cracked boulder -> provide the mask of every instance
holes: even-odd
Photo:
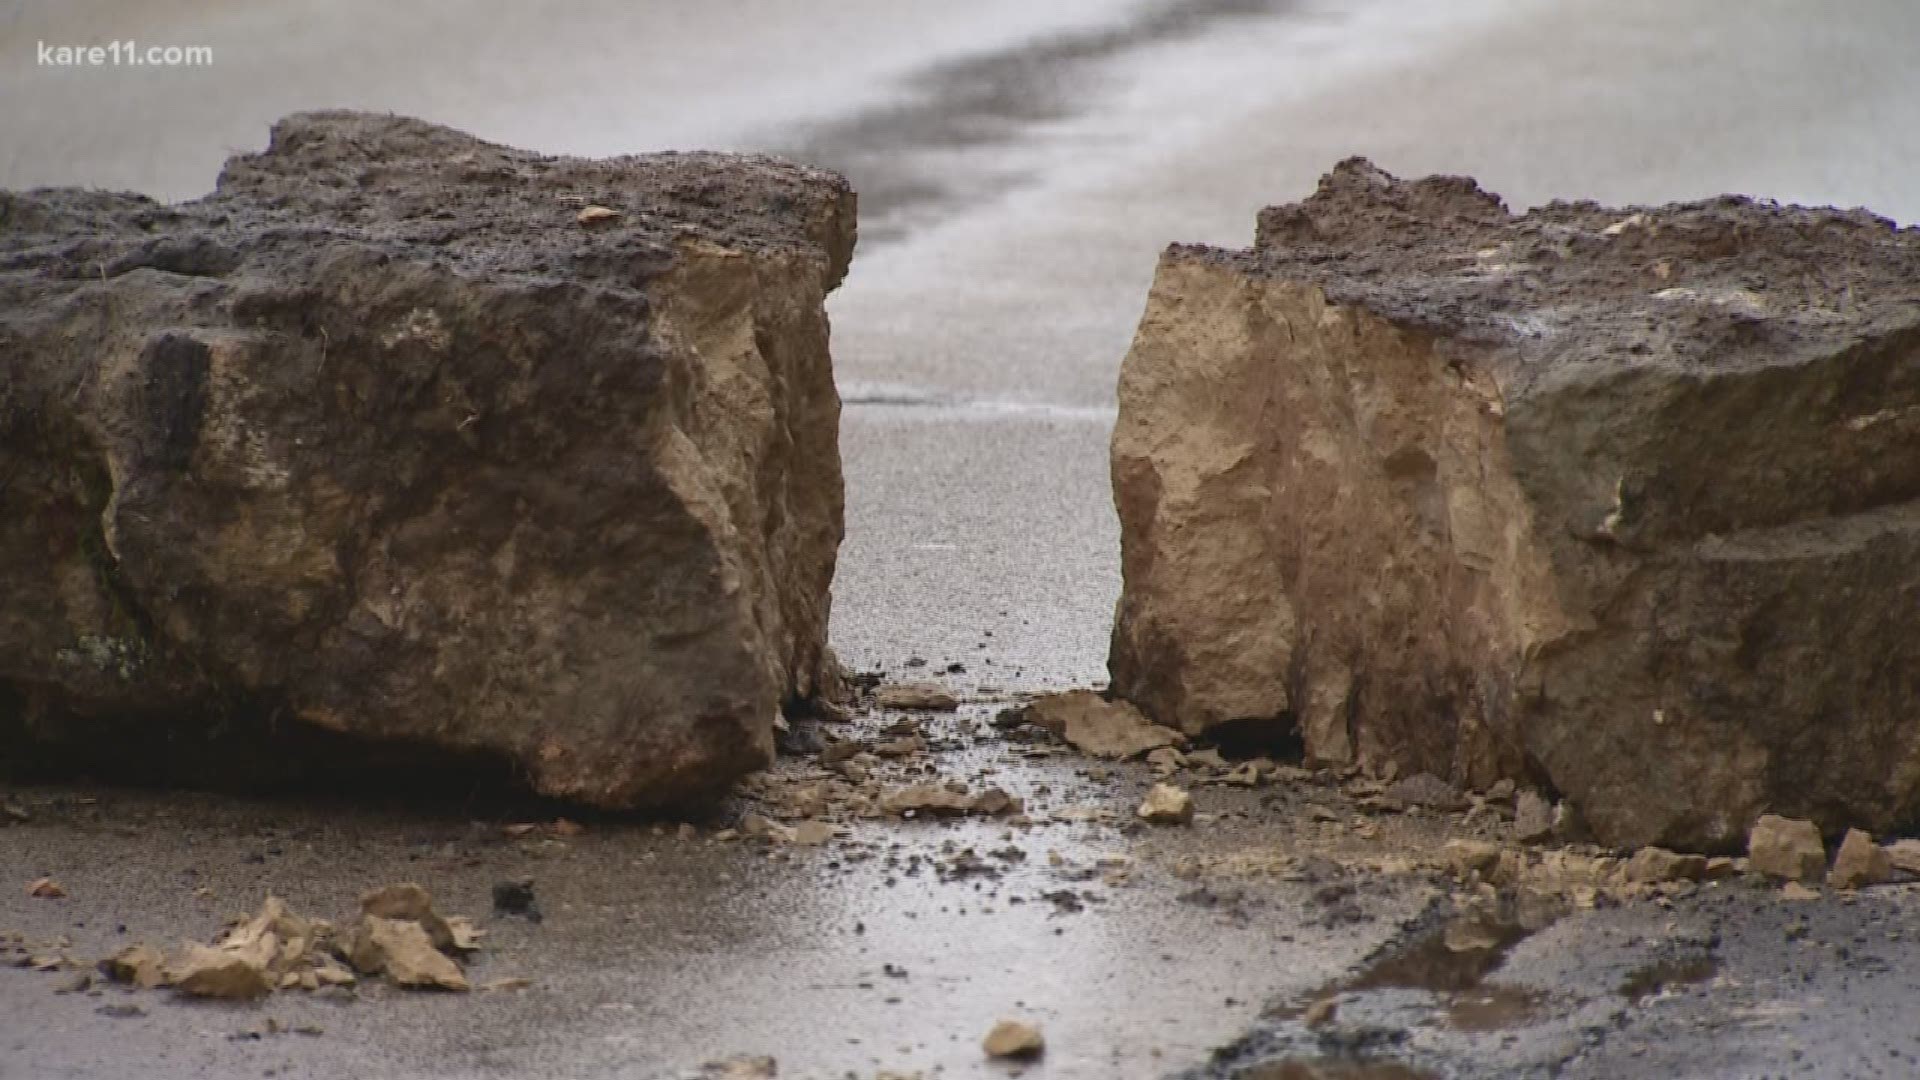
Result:
[[[489,761],[546,794],[617,808],[702,798],[771,758],[775,716],[830,686],[829,587],[843,523],[838,414],[822,300],[844,275],[854,241],[854,196],[841,178],[764,158],[667,153],[596,161],[542,157],[400,117],[315,112],[280,121],[265,152],[230,159],[212,195],[179,205],[90,190],[0,193],[0,710],[0,764],[36,745],[87,761],[113,747],[143,770],[223,739],[264,741],[291,768],[320,748],[418,748],[420,762]]]
[[[1734,851],[1763,810],[1884,832],[1920,812],[1920,490],[1920,235],[1862,211],[1808,210],[1733,197],[1634,211],[1558,202],[1518,216],[1468,179],[1404,181],[1356,159],[1338,166],[1307,201],[1262,212],[1253,249],[1168,248],[1121,377],[1111,465],[1122,530],[1124,588],[1109,656],[1113,690],[1156,721],[1195,735],[1237,723],[1297,732],[1310,756],[1485,786],[1501,778],[1550,782],[1609,844]]]

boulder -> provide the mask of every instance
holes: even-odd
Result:
[[[775,715],[827,688],[836,672],[826,645],[830,585],[843,520],[838,414],[822,300],[844,275],[854,240],[854,196],[841,178],[766,158],[667,153],[590,162],[517,151],[411,119],[330,111],[280,121],[265,152],[230,159],[212,195],[179,206],[91,190],[0,193],[0,593],[0,759],[33,744],[92,759],[110,742],[144,770],[214,732],[332,748],[359,764],[369,747],[422,748],[427,762],[492,761],[549,795],[617,808],[702,798],[771,758]]]
[[[1920,812],[1920,728],[1909,721],[1920,673],[1920,233],[1859,211],[1809,210],[1728,197],[1637,212],[1558,202],[1518,216],[1466,178],[1402,181],[1355,159],[1338,166],[1307,201],[1262,212],[1253,249],[1168,248],[1122,371],[1111,460],[1125,577],[1109,656],[1113,693],[1190,736],[1233,723],[1296,731],[1312,759],[1439,776],[1467,788],[1547,779],[1605,843],[1735,851],[1762,808],[1882,830]]]

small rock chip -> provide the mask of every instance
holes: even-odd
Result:
[[[1149,752],[1146,756],[1146,761],[1156,777],[1164,778],[1184,766],[1186,759],[1181,751],[1172,747],[1164,747]]]
[[[585,227],[595,227],[610,224],[623,216],[620,211],[608,207],[597,205],[590,205],[580,210],[576,215],[576,222]]]
[[[1901,839],[1886,845],[1884,849],[1892,866],[1896,869],[1909,874],[1920,875],[1920,840],[1912,839]]]
[[[1748,858],[1750,870],[1775,878],[1803,882],[1818,882],[1826,870],[1827,862],[1823,841],[1818,829],[1812,822],[1769,814],[1759,817],[1750,834]]]
[[[1555,818],[1553,804],[1537,791],[1529,789],[1519,792],[1515,797],[1513,832],[1516,840],[1522,843],[1534,843],[1550,837],[1554,830]]]
[[[523,977],[502,977],[480,984],[477,989],[483,992],[508,992],[521,991],[531,988],[532,984],[531,980]]]
[[[1705,878],[1707,871],[1707,860],[1704,855],[1682,854],[1658,847],[1649,846],[1641,849],[1628,861],[1624,872],[1627,881],[1635,883],[1655,883],[1677,881],[1699,881]]]
[[[1155,783],[1149,790],[1135,813],[1142,820],[1150,824],[1177,825],[1189,824],[1194,818],[1194,807],[1191,795],[1185,790],[1171,784]]]
[[[584,826],[567,818],[562,817],[555,820],[549,827],[551,834],[557,837],[566,838],[578,837],[586,831]]]
[[[98,962],[97,969],[102,975],[112,982],[149,989],[165,985],[166,981],[164,958],[160,951],[146,944],[134,944]]]
[[[372,890],[362,895],[360,903],[364,915],[382,919],[409,921],[419,924],[436,950],[446,950],[454,946],[454,935],[446,920],[434,910],[431,896],[425,888],[415,883],[398,883]]]
[[[1887,883],[1893,878],[1894,866],[1887,852],[1874,842],[1870,835],[1860,829],[1849,829],[1836,853],[1827,881],[1830,888],[1853,889]]]
[[[945,712],[955,711],[958,707],[958,701],[953,695],[938,685],[929,683],[897,683],[881,687],[876,694],[876,702],[881,708],[907,710]]]
[[[707,1062],[703,1065],[699,1074],[700,1080],[773,1080],[778,1074],[777,1060],[771,1056],[749,1055],[738,1055],[723,1060]]]
[[[58,899],[65,898],[68,894],[64,887],[57,881],[50,877],[41,877],[29,883],[26,888],[26,893],[29,897],[43,899]]]
[[[801,823],[793,828],[792,843],[804,846],[818,846],[828,843],[836,834],[835,828],[826,822],[810,820]]]
[[[1788,881],[1781,889],[1780,895],[1783,900],[1792,901],[1806,901],[1818,899],[1820,895],[1818,891],[1797,881]]]
[[[1301,1017],[1307,1027],[1318,1028],[1332,1021],[1336,1017],[1338,1006],[1337,998],[1327,997],[1315,1001],[1308,1006]]]
[[[1731,857],[1719,856],[1709,858],[1707,862],[1705,876],[1708,881],[1717,881],[1732,878],[1740,872],[1739,861]]]
[[[1448,866],[1456,876],[1464,878],[1472,872],[1488,873],[1500,863],[1501,847],[1494,842],[1466,839],[1454,839],[1446,842],[1442,848],[1442,856]]]
[[[740,823],[740,832],[747,837],[783,843],[792,842],[795,835],[795,830],[764,815],[756,812],[750,812],[742,816]]]
[[[1003,1020],[994,1025],[982,1042],[982,1048],[988,1057],[1002,1059],[1033,1059],[1044,1053],[1045,1045],[1044,1038],[1038,1026],[1015,1020]]]
[[[1197,768],[1223,770],[1230,767],[1229,763],[1216,748],[1208,748],[1202,750],[1191,752],[1186,755],[1186,764],[1191,767]]]

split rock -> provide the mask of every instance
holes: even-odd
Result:
[[[1121,527],[1123,585],[1109,659],[1113,691],[1155,721],[1196,736],[1231,723],[1299,731],[1311,758],[1435,776],[1474,789],[1541,771],[1609,846],[1730,851],[1764,809],[1879,830],[1920,817],[1920,726],[1912,723],[1912,688],[1886,674],[1920,669],[1920,331],[1920,234],[1864,212],[1795,208],[1730,197],[1640,211],[1642,224],[1608,234],[1627,213],[1586,203],[1553,203],[1518,216],[1466,178],[1401,181],[1357,158],[1338,165],[1304,203],[1263,210],[1251,251],[1176,245],[1166,250],[1121,376],[1111,466]]]
[[[138,776],[255,783],[329,762],[360,770],[377,744],[410,761],[494,761],[512,766],[543,794],[610,807],[654,806],[709,796],[773,757],[773,717],[835,681],[825,633],[843,508],[838,416],[823,300],[845,274],[854,239],[854,195],[840,177],[766,158],[693,153],[582,160],[518,151],[406,117],[323,111],[280,120],[265,151],[231,158],[211,196],[179,204],[76,188],[0,194],[0,474],[8,478],[0,542],[0,696],[29,706],[0,718],[0,753],[113,759]],[[620,214],[583,231],[569,209],[587,198]]]

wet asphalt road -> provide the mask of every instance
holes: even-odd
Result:
[[[226,152],[261,144],[269,120],[292,109],[344,105],[411,112],[542,151],[606,154],[668,146],[777,149],[847,169],[864,193],[864,245],[834,306],[850,502],[833,629],[843,657],[896,671],[909,655],[968,664],[960,683],[1041,689],[1098,680],[1118,578],[1104,457],[1114,379],[1160,246],[1172,239],[1244,244],[1257,206],[1302,195],[1333,160],[1361,152],[1396,173],[1468,172],[1519,206],[1563,195],[1627,204],[1736,191],[1920,218],[1920,9],[1902,0],[1857,0],[1838,11],[1790,0],[1729,4],[1602,0],[1056,2],[881,3],[876,0],[405,4],[352,0],[13,0],[0,15],[0,187],[77,182],[186,198],[207,188]],[[1304,934],[1278,952],[1275,926],[1303,901],[1279,889],[1273,921],[1229,930],[1175,902],[1165,881],[1054,936],[1046,919],[1022,911],[979,931],[949,890],[921,884],[908,899],[863,868],[843,877],[726,848],[675,847],[643,828],[589,841],[590,854],[538,870],[577,913],[540,931],[498,926],[499,953],[535,967],[552,989],[525,999],[395,1000],[327,1022],[331,1038],[230,1043],[241,1017],[162,1004],[143,1020],[104,1021],[85,998],[49,996],[43,982],[0,970],[0,1076],[654,1076],[737,1049],[772,1049],[795,1069],[944,1068],[943,1076],[989,1075],[971,1046],[988,1014],[1029,1009],[1046,1020],[1057,1049],[1030,1076],[1154,1076],[1190,1066],[1254,1022],[1260,1002],[1321,984],[1383,942],[1423,903],[1413,892],[1382,890],[1377,920],[1341,934]],[[1457,1076],[1914,1076],[1912,896],[1897,891],[1852,904],[1813,904],[1809,932],[1788,943],[1778,902],[1765,895],[1568,920],[1515,953],[1546,989],[1572,995],[1654,937],[1717,925],[1724,975],[1632,1010],[1622,1024],[1605,993],[1535,1029],[1407,1050],[1408,1058]],[[204,935],[218,922],[179,875],[197,869],[224,905],[269,884],[320,910],[339,910],[369,881],[426,873],[454,910],[477,910],[488,882],[525,856],[481,846],[461,813],[407,814],[104,794],[109,813],[53,812],[0,834],[0,929]],[[216,63],[204,70],[46,69],[32,63],[39,40],[214,46]],[[939,975],[891,1005],[858,988],[878,962],[900,956]],[[55,870],[76,886],[71,907],[26,901],[10,882]],[[264,814],[301,839],[298,858],[255,863]]]

